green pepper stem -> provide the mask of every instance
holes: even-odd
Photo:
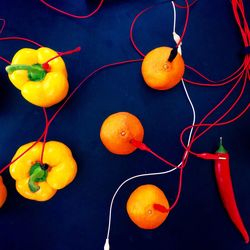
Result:
[[[12,65],[10,65],[6,67],[6,70],[8,74],[12,74],[14,71],[21,70],[25,70],[29,71],[33,69],[33,66],[32,65],[18,64],[14,65],[16,64]]]
[[[6,70],[8,74],[11,74],[15,72],[15,71],[22,70],[27,70],[28,74],[28,77],[30,81],[42,81],[45,77],[47,73],[46,70],[44,70],[41,64],[28,65],[24,64],[14,64],[6,67]]]
[[[39,184],[38,186],[36,182],[37,178],[41,178],[44,174],[44,171],[38,168],[36,169],[35,169],[33,174],[30,176],[28,184],[29,184],[29,189],[30,187],[31,192],[36,192],[40,189]]]
[[[39,163],[37,163],[33,165],[30,170],[30,176],[28,184],[29,188],[31,192],[37,192],[40,188],[40,186],[36,183],[39,182],[45,181],[48,173],[47,168],[46,168],[42,165]]]

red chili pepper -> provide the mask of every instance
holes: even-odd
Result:
[[[234,193],[231,177],[230,173],[229,160],[229,155],[225,148],[223,147],[222,142],[222,137],[220,140],[220,144],[219,148],[216,152],[216,156],[227,158],[225,159],[218,158],[215,162],[215,173],[217,184],[222,201],[227,212],[230,218],[236,227],[242,235],[246,243],[249,243],[249,236],[247,231],[244,225],[238,209],[237,206]]]

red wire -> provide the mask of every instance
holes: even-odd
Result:
[[[49,62],[59,57],[66,56],[64,55],[69,55],[79,52],[81,49],[81,47],[78,47],[72,50],[69,50],[65,52],[58,52],[57,55],[51,58],[42,64],[43,69],[47,71],[48,72],[50,71],[50,67]]]
[[[184,6],[178,4],[174,2],[175,6],[179,8],[185,9],[188,7],[186,5]],[[189,8],[195,4],[198,0],[194,0],[191,4],[188,5]]]
[[[243,71],[241,76],[236,83],[229,91],[225,96],[213,109],[208,112],[198,125],[196,123],[195,125],[193,126],[197,128],[196,129],[193,134],[190,142],[189,147],[186,147],[183,141],[183,136],[184,132],[183,130],[180,136],[180,140],[182,145],[188,153],[193,153],[191,150],[192,145],[197,138],[195,138],[196,133],[197,133],[200,126],[199,125],[202,125],[207,118],[216,110],[224,103],[231,94],[235,88],[236,88],[239,83],[241,78],[242,78],[244,72]],[[186,164],[188,159],[189,154],[185,154],[187,153],[185,152],[182,159],[183,164],[182,164],[181,168],[185,167]],[[203,130],[204,133],[208,131],[211,127],[204,132]],[[194,155],[198,155],[196,154],[194,153]],[[223,119],[223,116],[222,118],[219,119]],[[226,114],[222,115],[225,116],[225,115]],[[191,128],[193,127],[192,125]]]
[[[44,136],[46,132],[46,126],[41,136],[27,149],[17,157],[14,159],[9,163],[3,167],[1,168],[0,173],[1,174],[6,170],[10,167],[9,166],[18,160],[24,155],[38,143],[41,141]]]
[[[222,104],[228,97],[239,83],[242,77],[242,76],[239,78],[237,82],[232,88],[220,102],[205,116],[199,124],[195,124],[196,129],[192,137],[189,147],[186,147],[184,144],[183,139],[183,135],[186,130],[186,129],[183,130],[180,136],[180,140],[182,145],[188,152],[192,154],[197,155],[197,153],[192,152],[191,149],[193,143],[203,135],[210,129],[222,120],[226,115],[230,113],[233,108],[234,108],[241,98],[244,92],[246,85],[247,74],[245,73],[244,83],[240,93],[239,95],[235,101],[227,111],[218,119],[213,123],[206,129],[196,136],[196,135],[198,131],[199,127],[202,127],[204,122],[208,117],[211,114],[219,107],[222,105]]]
[[[25,41],[33,44],[39,47],[43,47],[42,45],[30,39],[21,37],[3,37],[5,38],[0,38],[0,41],[18,40]],[[1,19],[0,17],[0,20],[4,21],[3,22],[2,29],[1,27],[0,34],[1,34],[6,24],[6,23],[5,19]],[[11,64],[11,62],[5,58],[1,56],[0,55],[0,59],[7,63],[7,64]]]
[[[248,38],[247,36],[248,32],[247,27],[242,27],[241,22],[238,11],[237,12],[238,7],[240,10],[240,5],[238,1],[239,0],[232,0],[232,5],[235,18],[240,30],[240,31],[242,35],[243,41],[246,47],[247,45],[248,47]],[[245,22],[244,22],[247,26],[247,20],[246,22],[244,11],[241,12],[241,16]],[[243,4],[240,0],[242,7],[243,5]],[[245,28],[245,30],[243,29]]]
[[[222,126],[227,125],[234,122],[239,119],[247,112],[250,107],[250,104],[248,104],[243,110],[240,114],[239,114],[233,118],[227,121],[214,124],[212,123],[207,123],[197,124],[191,125],[187,127],[183,130],[181,136],[179,137],[183,137],[183,134],[189,130],[195,127],[208,127],[213,125],[214,126]],[[183,141],[183,139],[181,139],[182,146],[185,148],[187,148]],[[190,153],[195,154],[193,155],[198,155],[200,154],[196,153],[190,151]]]
[[[11,62],[5,58],[1,56],[0,55],[0,59],[8,64],[11,64]]]
[[[237,1],[232,1],[233,10],[236,20],[242,34],[243,40],[246,46],[247,45],[249,44],[245,43],[249,40],[249,31],[248,25],[246,21],[243,3],[244,2],[235,0]],[[242,74],[235,85],[232,89],[233,90],[237,84],[238,84],[241,79],[244,71],[245,73],[244,83],[241,91],[240,94],[236,100],[233,104],[223,116],[214,123],[215,124],[217,123],[227,115],[234,107],[241,98],[243,94],[246,85],[247,79],[247,75],[249,78],[249,71],[247,71],[248,66],[250,61],[248,56],[246,56],[243,64],[244,66],[244,70],[243,68]],[[212,125],[205,130],[196,137],[195,136],[196,133],[199,128],[199,125],[196,129],[194,136],[195,137],[192,141],[192,143],[194,142],[212,127],[214,125]],[[242,17],[244,21],[244,25],[245,31],[241,26],[241,24],[239,16],[237,10],[237,6],[238,6],[241,12]],[[204,118],[200,124],[201,125],[204,121],[213,111],[208,113],[208,115],[204,117]],[[221,105],[224,101],[223,99],[217,106],[214,110]],[[184,144],[182,139],[183,133],[181,135],[181,141],[182,145]],[[224,99],[226,99],[229,93],[231,92],[229,92]],[[189,151],[192,153],[194,152]],[[248,39],[244,39],[247,38],[248,38]]]
[[[165,159],[159,155],[155,153],[155,152],[150,149],[149,151],[146,151],[153,155],[160,160],[166,164],[174,168],[178,168],[176,167],[178,166]]]
[[[188,24],[190,11],[189,7],[188,0],[185,0],[186,6],[186,17],[184,26],[182,34],[178,43],[176,46],[176,47],[180,47],[179,46],[183,40],[184,37],[186,33],[187,27]]]
[[[247,69],[248,66],[249,65],[244,62],[243,65],[244,67],[242,71],[238,74],[232,78],[228,80],[221,83],[214,84],[204,83],[195,82],[187,79],[183,78],[183,80],[194,85],[206,87],[215,87],[224,86],[236,79],[240,76],[243,71]]]
[[[49,4],[44,0],[40,0],[40,2],[41,2],[51,9],[64,15],[75,18],[80,19],[84,19],[89,18],[98,12],[102,5],[103,5],[104,1],[105,0],[101,0],[99,4],[96,9],[92,12],[90,14],[81,16],[79,15],[75,15],[68,12],[66,12],[55,7],[50,4]]]
[[[137,46],[134,40],[133,32],[134,26],[137,20],[141,15],[154,7],[156,5],[152,5],[154,6],[151,6],[147,8],[146,8],[137,14],[134,19],[131,25],[130,30],[130,40],[135,50],[143,57],[145,57],[145,55]]]
[[[175,200],[169,209],[170,211],[177,205],[180,198],[181,193],[182,189],[183,179],[183,168],[182,168],[178,171],[180,171],[179,176],[178,188],[177,195]]]
[[[235,17],[237,23],[240,29],[242,35],[243,41],[246,47],[249,46],[250,37],[250,33],[247,21],[245,15],[245,13],[243,3],[242,1],[232,1],[233,10]],[[192,84],[198,85],[201,86],[222,86],[228,83],[230,82],[228,81],[223,83],[217,84],[210,84],[202,83],[191,81],[187,79],[183,79],[186,81]],[[235,74],[245,65],[244,69],[247,69],[248,65],[244,62],[239,69],[227,78],[226,78],[223,80],[222,81],[226,80],[231,77]],[[244,22],[244,28],[242,28],[240,19],[239,15],[237,11],[238,7],[241,13],[242,17],[242,18]],[[191,67],[186,65],[186,67],[192,70],[200,76],[204,78],[204,76],[196,70]],[[206,78],[205,79],[211,82],[215,82]]]
[[[215,81],[210,79],[204,75],[194,68],[186,64],[185,65],[186,68],[191,70],[201,77],[202,78],[211,83],[221,83],[219,84],[212,84],[210,85],[206,83],[202,83],[191,81],[187,79],[184,78],[184,80],[190,83],[201,86],[222,86],[224,85],[219,85],[233,77],[234,76],[243,68],[245,63],[243,62],[241,66],[235,71],[231,74],[225,78],[221,80]],[[235,79],[230,79],[232,80],[236,79],[234,78]],[[238,74],[237,76],[239,76]]]
[[[245,14],[244,7],[242,2],[240,2],[239,5],[239,9],[241,12],[241,13],[243,20],[244,24],[244,28],[243,28],[245,31],[248,42],[248,46],[249,45],[250,39],[250,31],[248,26],[248,22],[247,22]]]
[[[9,168],[9,166],[15,162],[28,152],[31,149],[39,142],[41,141],[44,136],[44,138],[42,151],[41,158],[41,163],[43,163],[43,157],[44,149],[46,141],[48,130],[48,118],[47,113],[45,108],[43,108],[44,116],[45,116],[45,120],[46,122],[44,131],[40,137],[39,137],[37,141],[33,143],[30,147],[17,157],[9,163],[3,167],[0,171],[0,174],[2,174],[5,170]],[[6,63],[10,64],[12,63],[2,57],[0,57],[0,58],[6,62]]]
[[[245,78],[243,86],[241,91],[240,94],[236,100],[226,112],[214,123],[212,124],[215,124],[219,122],[221,120],[234,108],[241,98],[244,92],[246,85],[246,75],[245,73]],[[196,137],[193,141],[194,142],[203,135],[210,129],[214,126],[212,126],[208,128],[203,131],[198,135]]]
[[[42,45],[30,39],[21,37],[17,37],[13,36],[15,37],[8,37],[0,38],[0,41],[16,40],[19,40],[28,42],[33,44],[39,47],[43,47]]]
[[[43,111],[45,119],[45,131],[43,143],[42,148],[41,157],[40,162],[41,160],[41,164],[43,164],[43,159],[45,146],[48,132],[49,125],[48,122],[48,117],[47,113],[46,108],[43,107]]]

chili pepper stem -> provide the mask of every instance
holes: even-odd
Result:
[[[217,149],[216,153],[226,153],[224,154],[228,153],[226,149],[224,147],[222,143],[223,143],[223,139],[224,138],[220,137],[220,141],[218,151]]]

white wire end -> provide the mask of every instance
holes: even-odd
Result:
[[[175,32],[173,32],[173,38],[176,43],[177,44],[178,44],[180,40],[180,36]],[[182,54],[182,49],[181,48],[182,42],[181,42],[178,47],[178,50],[179,54],[183,55]]]
[[[109,239],[106,239],[104,247],[104,250],[110,250]]]
[[[177,44],[178,44],[180,40],[180,36],[175,32],[173,32],[173,38],[176,43]],[[181,44],[180,43],[180,45],[181,45]]]

